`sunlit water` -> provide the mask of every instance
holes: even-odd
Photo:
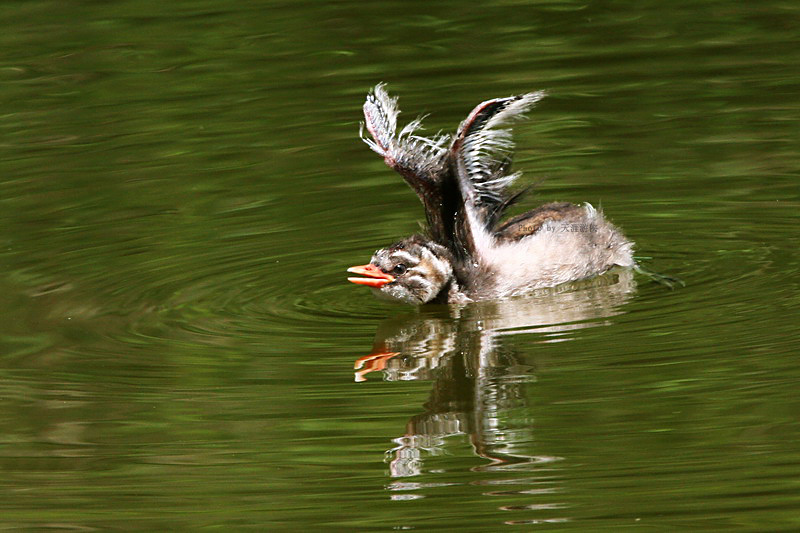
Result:
[[[6,6],[0,38],[0,262],[0,529],[357,531],[660,530],[797,531],[800,527],[799,334],[800,85],[800,9],[788,2],[618,3],[609,8],[581,2],[460,4],[258,4],[33,1]],[[414,310],[377,302],[365,289],[347,284],[345,267],[366,262],[374,249],[414,232],[423,214],[414,195],[357,137],[362,97],[379,80],[400,96],[404,121],[426,112],[429,131],[452,129],[479,100],[542,88],[550,94],[515,131],[518,167],[529,181],[546,178],[524,207],[557,200],[593,202],[637,244],[636,253],[652,269],[682,278],[685,288],[672,291],[625,271],[516,300]]]

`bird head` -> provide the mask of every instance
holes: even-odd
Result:
[[[369,264],[350,267],[347,272],[357,274],[362,277],[348,277],[349,282],[370,287],[378,298],[418,305],[430,302],[437,297],[453,278],[452,256],[444,246],[419,236],[413,236],[376,251]]]

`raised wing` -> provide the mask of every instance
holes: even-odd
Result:
[[[385,90],[384,84],[378,84],[368,95],[363,107],[366,128],[372,138],[364,135],[363,128],[361,134],[362,138],[369,147],[384,158],[385,163],[399,173],[419,197],[424,205],[432,237],[443,244],[447,244],[452,237],[454,200],[451,193],[458,194],[457,186],[449,175],[450,170],[447,162],[449,135],[439,135],[429,138],[415,134],[421,127],[421,118],[414,120],[397,132],[397,117],[399,113],[397,105],[397,98],[390,97]]]
[[[511,97],[489,100],[477,105],[461,124],[450,148],[450,156],[453,163],[459,189],[464,202],[464,213],[458,223],[458,236],[471,254],[479,253],[489,244],[485,236],[491,235],[492,227],[503,211],[517,197],[507,195],[507,188],[520,174],[509,172],[513,146],[511,130],[498,127],[520,117],[546,95],[543,91],[539,91]]]
[[[541,91],[483,102],[475,108],[461,124],[454,138],[444,135],[425,137],[417,134],[421,126],[421,119],[414,120],[397,132],[398,100],[388,95],[383,84],[378,84],[368,95],[363,107],[365,119],[364,125],[370,136],[365,135],[362,127],[362,139],[377,153],[382,156],[387,165],[397,171],[418,195],[424,206],[431,236],[436,241],[448,247],[459,257],[463,258],[480,254],[488,241],[484,237],[491,234],[492,228],[502,213],[519,195],[507,195],[507,187],[519,176],[509,172],[513,145],[510,130],[498,127],[520,117],[546,94]]]
[[[479,104],[461,124],[451,147],[451,151],[456,162],[459,185],[465,200],[480,209],[499,205],[505,201],[507,188],[520,174],[508,172],[513,146],[511,130],[497,127],[520,117],[546,95],[543,91],[490,100]]]

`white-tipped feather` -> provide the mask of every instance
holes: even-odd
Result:
[[[523,115],[532,108],[534,104],[543,99],[546,95],[546,91],[538,91],[527,93],[520,96],[501,111],[494,115],[486,124],[487,129],[493,128],[508,121],[523,118]]]
[[[364,114],[366,118],[370,131],[378,144],[384,149],[388,149],[393,139],[396,128],[396,123],[399,112],[396,104],[397,98],[389,97],[384,88],[385,84],[378,84],[373,91],[369,93],[363,107]]]
[[[479,105],[473,113],[460,125],[459,134],[464,136],[463,143],[460,152],[470,182],[462,185],[474,189],[464,191],[466,197],[476,203],[492,204],[502,202],[506,189],[521,174],[497,175],[498,171],[505,160],[509,157],[514,146],[511,131],[507,129],[494,129],[501,125],[522,117],[532,106],[546,95],[543,90],[514,97],[485,102]],[[491,103],[502,106],[483,124],[474,124],[476,112],[483,112],[484,107]],[[474,131],[468,132],[464,129],[475,127]]]
[[[368,95],[363,107],[366,124],[361,124],[360,137],[371,149],[385,158],[388,164],[407,168],[419,173],[428,173],[437,169],[442,164],[450,136],[438,134],[431,138],[415,135],[418,130],[422,129],[422,116],[408,123],[397,135],[397,117],[400,112],[397,106],[397,98],[390,97],[384,88],[386,84],[378,84]],[[372,138],[367,137],[364,133],[365,125]]]
[[[417,130],[422,128],[422,120],[426,117],[422,116],[415,119],[405,126],[399,133],[398,137],[410,136]]]

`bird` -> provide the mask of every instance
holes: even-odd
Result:
[[[615,267],[630,268],[637,266],[633,257],[633,243],[597,209],[588,203],[550,202],[502,222],[503,215],[528,189],[512,193],[509,188],[521,175],[511,171],[513,143],[509,125],[520,118],[545,96],[544,90],[484,101],[476,106],[461,123],[454,134],[419,135],[423,117],[411,121],[398,132],[398,98],[389,96],[383,83],[379,83],[367,94],[360,134],[363,141],[403,178],[420,199],[424,207],[427,224],[424,233],[417,233],[376,251],[367,264],[350,267],[346,271],[358,275],[346,278],[352,283],[369,287],[380,298],[414,305],[433,304],[461,304],[475,301],[508,298],[528,294],[536,290],[599,275]]]

